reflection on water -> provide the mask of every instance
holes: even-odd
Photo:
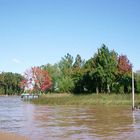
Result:
[[[71,140],[75,139],[79,140],[83,139],[84,140],[112,140],[110,139],[117,140],[136,140],[140,139],[139,130],[140,132],[140,111],[132,112],[129,107],[121,106],[111,106],[113,107],[107,106],[84,106],[80,107],[76,106],[38,106],[23,102],[17,97],[0,97],[0,130],[8,131],[13,132],[27,136],[32,140],[62,140],[62,139]]]

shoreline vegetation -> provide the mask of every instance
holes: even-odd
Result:
[[[82,58],[79,53],[74,57],[68,53],[57,62],[58,63],[52,64],[48,63],[44,65],[38,66],[34,66],[26,70],[22,75],[17,73],[7,72],[0,72],[0,94],[9,95],[19,95],[24,92],[31,93],[46,93],[44,94],[53,93],[69,93],[82,94],[91,93],[89,94],[96,93],[96,94],[103,93],[109,93],[107,94],[116,93],[127,94],[132,92],[132,73],[134,76],[134,81],[135,93],[140,93],[140,71],[133,72],[133,68],[131,63],[126,55],[120,55],[114,50],[110,50],[105,44],[101,44],[103,45],[87,60],[83,59]]]
[[[66,94],[68,93],[62,94],[58,94],[52,93],[54,94],[41,95],[38,99],[34,99],[30,101],[33,103],[39,105],[127,105],[131,106],[132,104],[132,95],[130,94],[97,94],[86,94],[88,95],[82,94],[78,95],[72,94]],[[140,100],[140,94],[136,94],[135,97],[135,104],[139,104]]]

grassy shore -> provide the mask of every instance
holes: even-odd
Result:
[[[34,99],[31,101],[35,104],[46,105],[96,105],[100,104],[109,105],[131,105],[132,103],[132,98],[131,94],[97,94],[99,95],[93,94],[81,95],[65,94],[55,94],[51,93],[53,94],[42,95],[40,98],[36,99]],[[135,102],[137,105],[140,101],[140,95],[138,94],[136,95],[135,96]]]

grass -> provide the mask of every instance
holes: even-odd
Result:
[[[46,94],[48,95],[44,95],[40,96],[40,98],[31,100],[33,101],[31,102],[35,104],[46,105],[46,104],[49,105],[96,105],[100,104],[107,105],[132,105],[132,98],[131,94],[97,94],[99,95],[93,94],[81,95],[65,94]],[[140,95],[138,94],[136,95],[135,96],[135,104],[138,104],[140,101]]]

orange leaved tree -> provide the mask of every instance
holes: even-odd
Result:
[[[30,69],[25,71],[24,75],[25,79],[20,83],[21,87],[24,87],[25,91],[26,89],[28,90],[37,92],[37,91],[41,92],[45,92],[50,89],[52,84],[51,79],[51,78],[46,70],[44,70],[39,67],[33,67]]]

